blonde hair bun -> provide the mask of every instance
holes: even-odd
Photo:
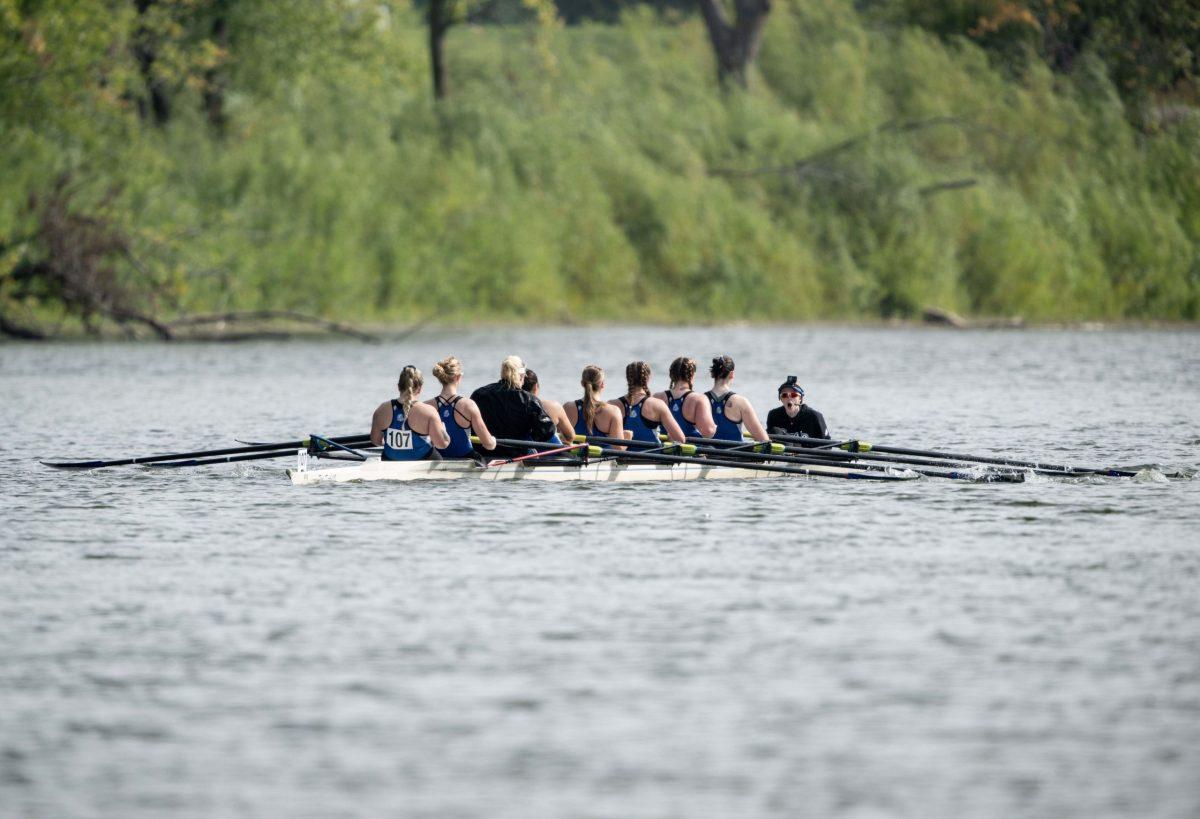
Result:
[[[437,380],[443,385],[449,385],[462,375],[462,367],[460,362],[455,356],[450,356],[435,364],[432,369],[432,373]]]

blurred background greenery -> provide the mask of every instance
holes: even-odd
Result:
[[[362,322],[639,320],[658,322],[911,317],[928,305],[973,316],[1021,316],[1031,321],[1200,318],[1200,7],[1190,0],[1121,3],[1108,0],[738,0],[719,7],[729,44],[748,36],[741,70],[720,69],[703,3],[690,0],[423,0],[0,0],[0,321],[8,334],[99,328],[114,322],[152,327],[183,313],[273,308]],[[437,96],[431,72],[431,42],[438,42],[444,74]]]

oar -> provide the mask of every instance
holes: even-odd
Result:
[[[857,452],[859,447],[874,452],[881,453],[970,462],[1029,469],[1036,472],[1065,473],[1072,475],[1085,475],[1089,474],[1112,477],[1134,477],[1137,472],[1106,467],[1077,467],[988,456],[981,456],[871,444],[864,442],[850,441],[840,447],[850,452]],[[781,435],[771,435],[772,440],[808,445],[828,445],[828,441],[801,436]]]
[[[694,445],[695,453],[726,458],[757,460],[785,463],[820,465],[850,464],[835,458],[809,457],[786,453],[780,444],[772,444],[780,450],[747,452],[744,445],[727,447]],[[914,468],[906,465],[907,470],[929,477],[977,482],[996,482],[1019,483],[1024,481],[1024,476],[1018,472],[995,470],[982,474],[966,472]],[[853,463],[854,468],[874,472],[886,472],[890,467],[874,464]],[[607,443],[612,440],[589,435],[587,440],[598,443]],[[648,443],[634,441],[631,446],[654,446]],[[688,441],[713,441],[714,439],[689,438]],[[853,456],[837,453],[852,462]]]
[[[722,466],[755,471],[803,475],[818,477],[833,477],[850,479],[892,481],[914,479],[915,475],[908,476],[866,471],[849,471],[832,473],[796,466],[777,465],[720,458],[677,456],[631,450],[618,454],[617,460],[637,462],[647,460],[657,462],[690,464],[702,467]]]
[[[590,447],[585,441],[584,443],[573,444],[549,449],[543,449],[537,452],[506,459],[497,459],[490,461],[486,464],[487,468],[497,467],[502,465],[540,458],[551,454],[566,452],[583,448],[594,449],[599,449]],[[508,444],[512,442],[512,439],[503,439],[503,443]],[[497,439],[497,443],[502,443],[501,439]]]
[[[334,438],[311,434],[308,440],[307,451],[313,455],[342,460],[352,460],[346,457],[328,454],[332,451],[341,451],[349,454],[353,460],[366,461],[368,456],[349,445],[340,442],[343,440],[359,440],[366,445],[371,443],[369,436],[345,436]],[[292,456],[299,447],[251,454],[211,457],[163,462],[154,462],[147,464],[153,468],[190,467],[256,460]]]
[[[722,466],[785,474],[799,474],[820,477],[833,477],[872,480],[909,480],[916,476],[893,475],[875,472],[828,473],[800,467],[773,465],[728,459],[707,457],[703,458],[630,450],[625,451],[601,451],[601,458],[608,459],[690,464],[702,467]],[[544,449],[560,445],[520,440],[497,439],[497,443],[508,446]],[[593,443],[597,442],[625,446],[655,446],[647,443],[622,439],[586,436],[587,441]],[[589,448],[589,455],[595,454]]]
[[[909,468],[925,466],[941,469],[952,468],[970,469],[983,465],[971,463],[869,453],[864,451],[853,454],[839,451],[793,446],[774,443],[774,447],[780,448],[775,454],[788,454],[803,458],[808,462],[852,462],[858,464],[864,460],[896,464]],[[914,471],[934,477],[944,477],[985,482],[996,482],[991,475],[1016,475],[1020,473],[1012,469],[994,468],[986,475],[957,471],[950,473]],[[688,440],[712,447],[722,448],[735,442],[718,439],[689,437]],[[1041,470],[1039,474],[1066,476],[1074,474],[1060,471]],[[1022,478],[999,482],[1023,482]],[[734,445],[732,449],[741,449],[744,447]]]
[[[207,458],[195,458],[186,460],[143,462],[152,468],[167,468],[192,467],[285,457],[294,456],[296,449],[250,454],[235,455]]]
[[[310,447],[311,439],[273,443],[263,443],[239,447],[127,458],[110,460],[62,461],[40,461],[46,466],[63,469],[88,469],[198,459],[212,459],[209,463],[222,463],[230,461],[220,460],[221,456],[266,452],[280,450],[279,456],[293,452],[297,449]],[[337,444],[350,444],[370,440],[368,435],[353,435],[326,439]]]

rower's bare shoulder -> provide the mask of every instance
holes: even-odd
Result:
[[[646,417],[646,409],[652,410],[651,415],[655,418],[660,418],[665,414],[670,414],[669,406],[665,400],[656,395],[646,398],[642,412],[643,416]]]

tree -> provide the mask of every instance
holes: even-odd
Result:
[[[1176,97],[1190,102],[1200,96],[1196,83],[1200,76],[1200,5],[1193,0],[966,0],[936,4],[923,0],[892,0],[880,4],[883,15],[898,23],[919,25],[945,36],[967,35],[1007,64],[1021,65],[1025,54],[1034,53],[1058,73],[1072,73],[1081,55],[1090,51],[1100,56],[1125,100],[1135,109],[1157,99]]]
[[[439,101],[448,95],[447,75],[444,48],[444,38],[451,27],[462,23],[488,23],[512,22],[518,19],[532,17],[542,29],[552,26],[557,21],[557,12],[553,0],[521,0],[518,7],[504,0],[428,0],[426,12],[427,18],[432,80],[434,96]]]
[[[218,131],[224,127],[224,67],[228,59],[230,35],[229,19],[231,0],[135,0],[136,19],[131,38],[131,50],[144,86],[143,94],[137,95],[138,110],[143,118],[164,127],[172,117],[174,97],[182,88],[189,87],[200,92],[202,106],[209,121]]]
[[[717,60],[718,76],[723,84],[732,80],[745,87],[746,82],[746,69],[755,59],[760,48],[763,30],[771,7],[770,0],[734,0],[735,20],[730,24],[722,0],[697,0],[707,27]]]

